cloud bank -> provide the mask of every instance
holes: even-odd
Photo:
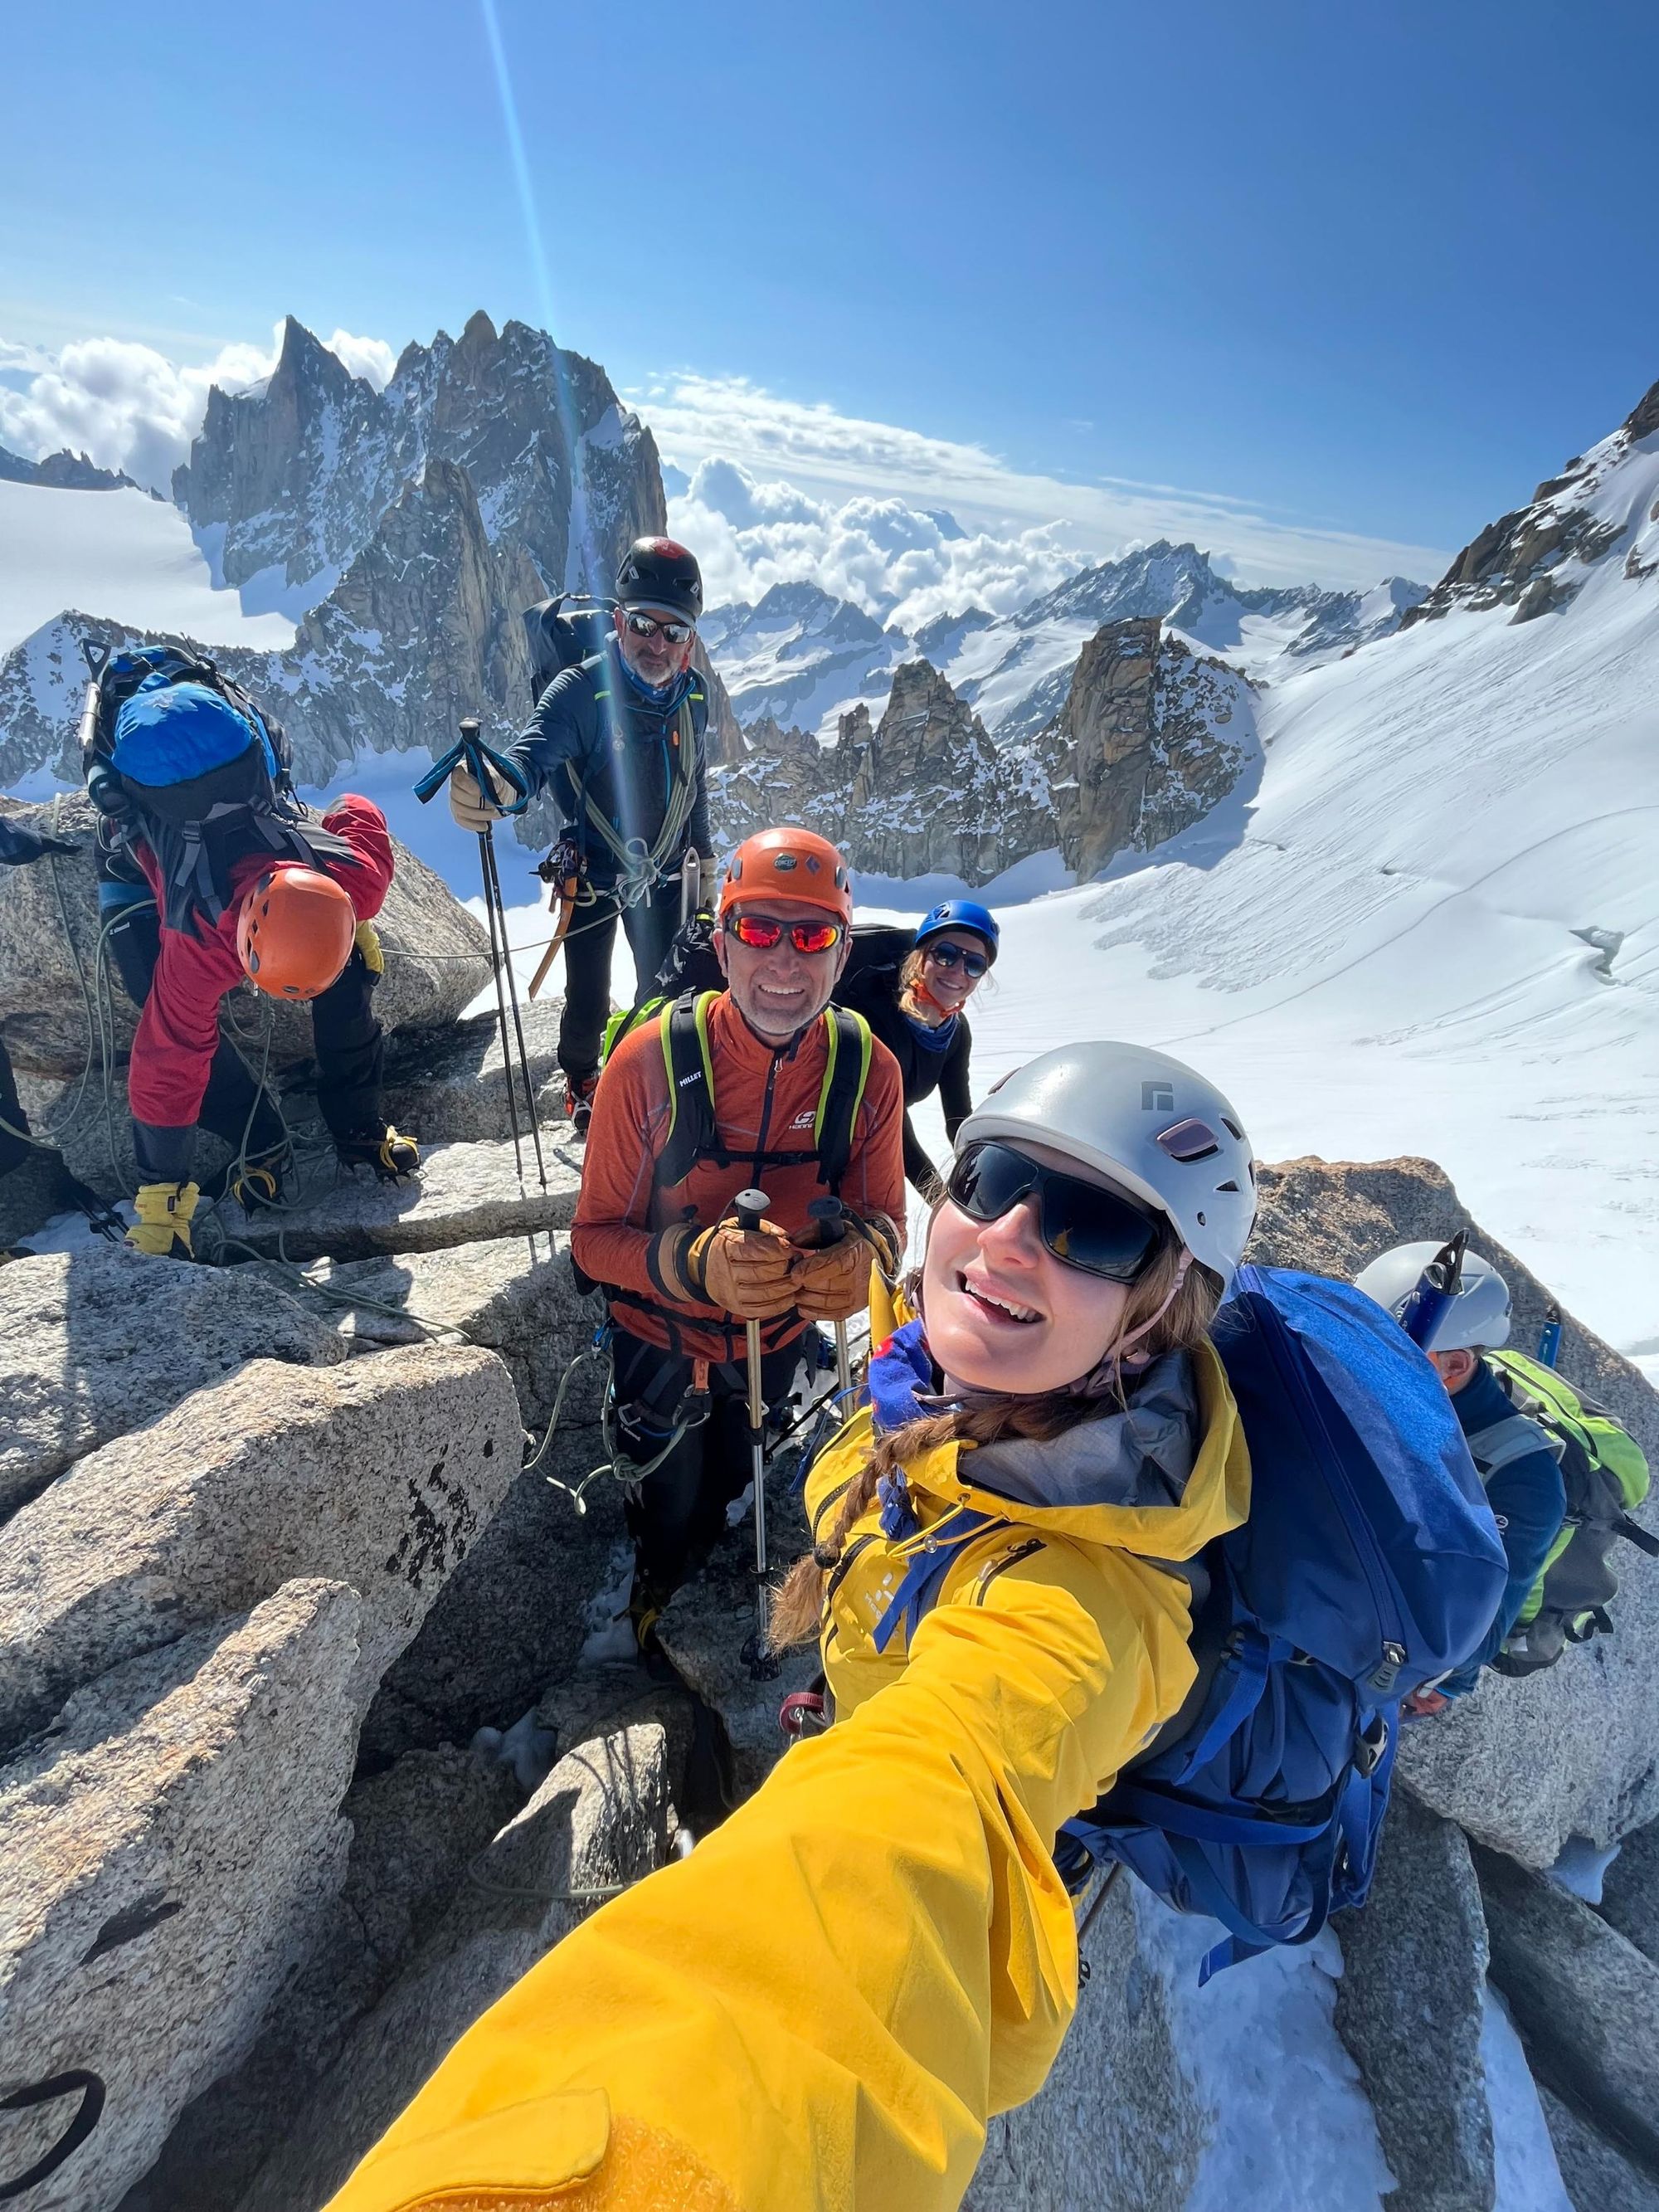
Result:
[[[75,342],[56,355],[0,341],[0,443],[33,460],[66,447],[167,494],[173,466],[184,459],[203,419],[210,387],[242,390],[269,375],[276,364],[283,326],[276,325],[269,349],[246,343],[230,345],[208,363],[186,367],[145,345],[106,337]],[[352,372],[382,387],[390,378],[397,356],[386,341],[337,330],[325,343]]]
[[[1064,549],[1071,568],[1162,538],[1189,539],[1224,560],[1242,582],[1364,586],[1391,573],[1432,581],[1448,565],[1447,551],[1328,529],[1224,495],[1113,477],[1077,481],[1017,471],[983,447],[933,438],[921,431],[845,415],[826,404],[787,400],[744,379],[678,374],[627,395],[655,432],[659,449],[694,480],[686,501],[696,501],[696,477],[705,461],[728,463],[763,497],[751,512],[723,478],[714,484],[715,498],[696,503],[721,518],[738,540],[757,531],[757,556],[785,562],[805,558],[785,537],[790,499],[838,514],[860,501],[900,503],[913,514],[945,509],[992,545],[1007,546],[1015,568],[1031,538]],[[894,600],[906,596],[896,574],[887,587]]]
[[[815,498],[783,479],[759,479],[737,463],[717,456],[700,462],[684,494],[669,500],[669,526],[699,555],[709,605],[733,599],[754,600],[775,582],[809,580],[879,619],[913,631],[935,616],[979,605],[995,613],[1011,612],[1076,571],[1080,557],[1054,526],[1039,526],[1011,535],[966,531],[947,510],[921,510],[896,497],[859,495],[840,502]]]

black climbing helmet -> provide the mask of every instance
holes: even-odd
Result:
[[[696,557],[679,543],[665,537],[644,537],[635,541],[623,559],[617,578],[616,598],[623,609],[662,610],[674,613],[695,625],[701,618],[703,605],[702,581]]]

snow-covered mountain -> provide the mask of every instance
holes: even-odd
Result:
[[[898,632],[887,630],[853,603],[839,599],[810,581],[775,584],[754,605],[737,601],[708,611],[700,633],[729,693],[738,723],[746,726],[769,716],[781,724],[817,731],[860,700],[878,703],[887,696],[895,667],[918,650]]]
[[[1085,570],[1015,613],[998,618],[979,607],[934,619],[913,638],[880,627],[863,611],[809,582],[775,586],[753,607],[740,604],[714,611],[703,626],[708,647],[730,690],[738,720],[746,726],[768,716],[833,740],[841,718],[860,701],[878,713],[899,664],[921,656],[940,671],[994,736],[1019,738],[1041,729],[1062,707],[1082,648],[1104,623],[1156,618],[1197,653],[1224,659],[1258,683],[1345,653],[1398,627],[1404,614],[1425,598],[1427,587],[1394,577],[1364,592],[1329,591],[1313,586],[1274,589],[1237,586],[1223,578],[1195,545],[1160,543]]]
[[[1364,593],[1309,586],[1267,588],[1239,587],[1218,574],[1207,556],[1190,544],[1159,543],[1084,571],[1018,612],[975,628],[945,662],[945,672],[961,695],[971,701],[994,733],[1014,737],[1037,728],[1060,708],[1082,646],[1106,622],[1155,618],[1195,651],[1224,659],[1258,683],[1273,681],[1290,668],[1333,658],[1397,628],[1404,611],[1426,596],[1425,586],[1391,578]]]
[[[0,481],[0,788],[77,775],[72,750],[82,680],[79,639],[165,633],[210,647],[283,718],[293,743],[297,782],[315,789],[378,755],[443,750],[461,714],[477,714],[498,737],[520,726],[529,709],[531,678],[518,612],[549,589],[607,586],[626,544],[665,522],[661,479],[652,434],[620,404],[603,370],[520,323],[496,329],[478,313],[457,338],[407,348],[382,393],[290,318],[274,372],[252,392],[210,393],[204,425],[174,479],[175,507],[124,489],[93,494]]]

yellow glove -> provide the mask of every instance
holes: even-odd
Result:
[[[138,1219],[125,1232],[128,1245],[149,1256],[193,1258],[190,1227],[200,1193],[197,1183],[163,1182],[140,1187],[134,1202]]]
[[[385,967],[384,951],[375,927],[370,921],[358,921],[355,933],[355,943],[367,966],[377,975],[384,975]]]
[[[448,788],[452,816],[461,828],[480,835],[503,815],[509,805],[518,798],[519,793],[508,779],[486,763],[485,768],[493,796],[488,796],[468,769],[459,764],[452,771]]]

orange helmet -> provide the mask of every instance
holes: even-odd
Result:
[[[258,988],[276,999],[308,1001],[326,990],[341,975],[352,952],[356,927],[355,909],[346,891],[329,876],[307,866],[283,865],[264,872],[244,896],[238,921],[237,948],[245,972]]]
[[[850,872],[842,855],[827,839],[802,827],[789,825],[762,830],[744,840],[734,853],[720,893],[719,913],[722,917],[737,903],[770,896],[826,908],[850,925],[853,902]]]

